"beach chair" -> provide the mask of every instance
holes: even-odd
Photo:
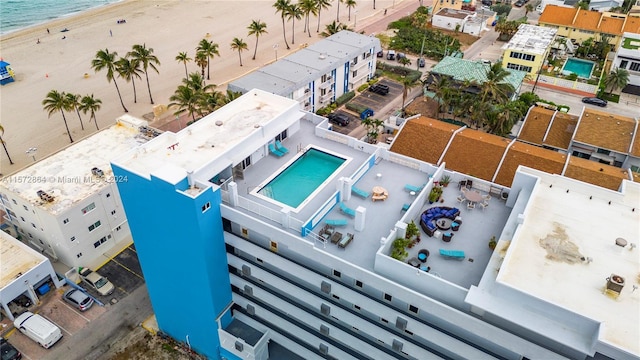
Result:
[[[289,150],[285,147],[282,145],[280,141],[275,141],[275,146],[277,150],[285,154],[289,153]]]
[[[405,184],[405,185],[404,189],[410,192],[415,192],[417,193],[421,191],[422,190],[422,186],[420,187],[409,184]]]
[[[339,203],[340,209],[340,211],[349,216],[354,217],[356,216],[355,210],[348,207],[342,202]]]
[[[409,207],[410,209],[411,204],[405,204],[407,203],[403,204],[401,211],[408,211]]]
[[[465,259],[465,255],[464,251],[456,250],[449,250],[439,249],[440,255],[446,259],[463,260]]]
[[[351,191],[354,194],[365,199],[369,197],[370,193],[358,188],[354,186],[352,186]]]
[[[348,223],[349,222],[345,219],[326,219],[325,222],[327,225],[334,226],[346,226]]]
[[[272,143],[271,142],[268,146],[269,150],[270,153],[278,157],[281,157],[285,155],[286,154],[276,149],[274,144]]]

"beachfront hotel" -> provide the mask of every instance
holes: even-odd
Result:
[[[5,230],[17,238],[55,261],[59,261],[70,267],[100,265],[108,259],[102,255],[106,252],[125,247],[132,242],[131,236],[116,184],[124,179],[116,178],[111,170],[110,161],[113,156],[139,146],[158,133],[145,127],[148,122],[123,114],[112,127],[106,128],[47,157],[36,161],[31,165],[11,175],[3,177],[0,183],[0,210],[4,211]]]
[[[245,93],[255,88],[296,100],[300,103],[303,110],[313,112],[334,102],[338,97],[357,88],[375,76],[376,64],[376,53],[381,50],[380,40],[375,37],[360,34],[350,31],[341,31],[251,73],[233,81],[228,84],[228,90]]]
[[[417,359],[446,358],[485,359],[583,359],[606,356],[617,359],[640,359],[638,309],[639,223],[640,184],[622,178],[615,190],[520,166],[507,187],[447,168],[446,160],[430,163],[394,152],[387,144],[373,145],[333,132],[326,119],[302,110],[299,101],[252,89],[231,103],[177,133],[166,132],[112,160],[113,174],[129,180],[117,183],[160,329],[212,359]],[[403,261],[390,257],[395,239],[404,239],[413,222],[423,228],[420,241],[413,240]],[[443,189],[443,202],[428,203],[430,193],[447,175],[452,183]],[[469,207],[477,193],[488,206]],[[495,251],[488,246],[495,236]]]

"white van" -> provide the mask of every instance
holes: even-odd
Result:
[[[29,312],[25,312],[16,318],[13,325],[21,332],[42,346],[47,349],[54,345],[54,344],[63,337],[61,330],[55,325],[40,315]]]

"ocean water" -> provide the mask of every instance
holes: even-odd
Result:
[[[121,0],[0,0],[0,34],[4,34],[25,28],[34,25],[73,14],[92,8],[119,1]]]

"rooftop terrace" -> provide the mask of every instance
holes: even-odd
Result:
[[[39,264],[48,259],[15,239],[10,239],[10,235],[6,234],[4,231],[0,231],[0,289],[4,288],[22,274],[27,272]]]
[[[526,24],[521,24],[518,29],[518,30],[508,43],[503,46],[503,50],[521,51],[530,54],[536,54],[540,55],[544,54],[547,49],[552,42],[557,32],[557,29]]]

